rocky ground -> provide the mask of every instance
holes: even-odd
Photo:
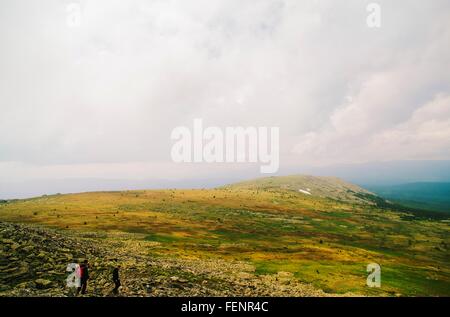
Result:
[[[122,287],[119,296],[331,296],[310,286],[299,282],[286,272],[280,272],[276,275],[256,275],[252,266],[246,263],[214,259],[208,260],[154,257],[151,252],[152,242],[138,240],[125,234],[110,235],[95,233],[82,233],[49,229],[37,226],[0,222],[0,296],[74,296],[73,289],[66,288],[66,279],[68,275],[66,268],[69,263],[81,261],[87,257],[90,264],[90,277],[87,296],[113,296],[112,291],[111,271],[115,263],[120,263]]]

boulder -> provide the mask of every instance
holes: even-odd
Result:
[[[44,279],[36,279],[35,282],[37,288],[40,289],[44,289],[48,288],[52,285],[52,281]]]

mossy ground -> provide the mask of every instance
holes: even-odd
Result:
[[[446,220],[408,219],[397,212],[358,202],[340,201],[306,195],[290,190],[258,190],[234,188],[205,190],[164,190],[86,193],[78,194],[46,196],[0,204],[0,221],[23,223],[36,223],[73,232],[98,232],[98,239],[109,239],[110,233],[131,233],[137,241],[155,242],[156,246],[143,250],[155,256],[204,260],[216,259],[245,262],[253,266],[257,275],[274,275],[280,272],[290,272],[292,279],[311,284],[327,292],[340,294],[348,292],[365,295],[391,296],[395,295],[414,296],[420,295],[431,296],[450,295],[450,225]],[[373,262],[381,264],[382,288],[370,288],[366,287],[367,265]]]

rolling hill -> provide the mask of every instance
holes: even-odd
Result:
[[[39,295],[66,295],[70,292],[64,288],[65,264],[87,257],[91,263],[92,280],[89,294],[93,296],[110,296],[111,284],[108,273],[113,263],[122,263],[123,294],[133,296],[333,296],[337,295],[426,296],[450,295],[449,235],[450,227],[448,219],[408,217],[408,209],[398,210],[367,190],[335,178],[296,175],[285,177],[272,177],[248,181],[208,190],[149,190],[87,193],[46,196],[0,203],[0,253],[6,260],[0,263],[0,295],[34,296]],[[371,263],[379,263],[382,269],[382,288],[368,288],[366,266]]]
[[[373,204],[373,200],[366,198],[373,194],[365,189],[353,184],[346,182],[341,179],[334,177],[320,177],[305,175],[288,176],[269,177],[246,181],[228,185],[223,188],[231,189],[258,190],[284,192],[299,192],[313,197],[326,198],[352,203]]]

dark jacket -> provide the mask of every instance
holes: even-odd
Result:
[[[89,272],[88,265],[87,265],[83,263],[83,264],[80,265],[81,273],[81,280],[83,281],[87,281],[89,278]]]
[[[119,270],[118,268],[114,268],[112,273],[113,277],[113,281],[118,281],[119,279]]]

